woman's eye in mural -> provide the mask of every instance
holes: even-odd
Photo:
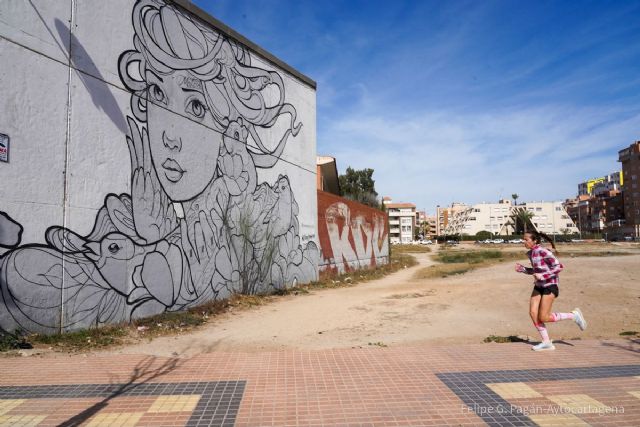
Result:
[[[207,109],[206,105],[198,98],[192,98],[187,101],[186,112],[191,115],[199,119],[201,119],[205,116]]]
[[[120,249],[120,247],[119,245],[115,243],[111,243],[108,247],[108,250],[113,254],[117,253]]]
[[[149,87],[149,92],[153,101],[161,103],[166,103],[166,98],[165,94],[161,88],[156,84],[151,84]]]

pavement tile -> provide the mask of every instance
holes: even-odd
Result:
[[[268,352],[209,353],[187,358],[164,358],[130,354],[112,355],[107,354],[10,358],[0,359],[0,417],[0,425],[58,425],[72,421],[85,425],[196,426],[200,425],[277,426],[346,425],[400,426],[563,425],[640,425],[640,345],[627,340],[584,340],[557,344],[556,352],[534,353],[523,343],[462,345],[422,345],[380,348],[357,348],[310,351],[287,350]]]

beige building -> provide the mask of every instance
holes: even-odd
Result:
[[[413,241],[414,233],[414,229],[416,225],[416,206],[412,203],[393,203],[390,197],[383,197],[383,203],[388,215],[389,221],[389,235],[390,243],[410,243]]]
[[[339,176],[337,171],[336,160],[334,157],[326,156],[316,156],[317,180],[317,190],[328,192],[341,197],[341,192],[339,182]]]
[[[552,234],[576,233],[579,231],[564,208],[562,202],[529,202],[513,206],[510,200],[503,199],[496,203],[483,203],[470,206],[457,212],[450,220],[443,234],[448,235],[467,235],[472,236],[481,231],[486,231],[496,235],[512,235],[515,231],[512,215],[516,208],[523,208],[532,213],[531,223],[537,231]]]
[[[453,217],[458,213],[468,209],[467,205],[463,203],[454,202],[450,207],[444,207],[436,206],[436,235],[440,236],[445,235],[445,231]]]
[[[417,211],[416,214],[416,226],[418,229],[418,233],[425,239],[429,239],[433,238],[436,234],[436,217],[433,215],[427,215],[425,211]]]

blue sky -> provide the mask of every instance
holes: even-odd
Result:
[[[640,1],[428,1],[194,0],[195,4],[317,82],[317,154],[336,156],[340,174],[349,166],[358,169],[373,167],[378,196],[389,195],[397,202],[412,202],[429,212],[455,201],[468,203],[493,202],[517,192],[520,201],[561,200],[576,195],[578,182],[620,170],[616,153],[640,138]]]

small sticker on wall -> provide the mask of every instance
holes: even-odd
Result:
[[[4,162],[8,162],[9,160],[9,136],[4,134],[0,133],[0,161]]]

